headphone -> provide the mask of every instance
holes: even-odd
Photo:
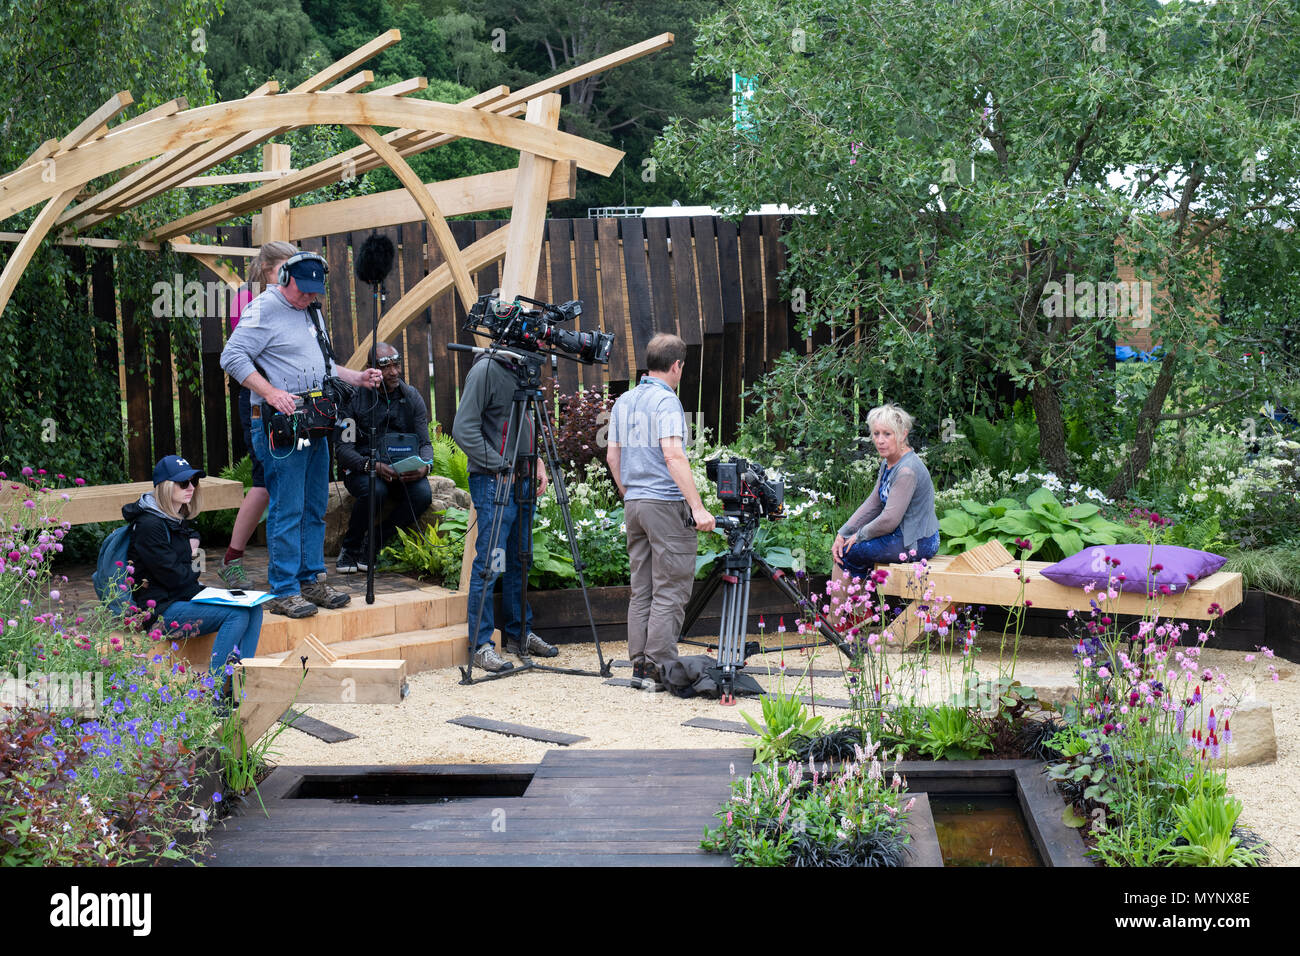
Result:
[[[299,252],[289,258],[280,266],[278,274],[278,283],[282,286],[288,286],[290,279],[290,267],[300,262],[314,260],[320,263],[326,276],[329,272],[328,264],[324,258],[315,252]]]

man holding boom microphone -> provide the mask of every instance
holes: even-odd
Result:
[[[319,254],[298,252],[280,266],[276,284],[249,303],[221,355],[221,368],[253,393],[251,411],[253,448],[263,463],[270,500],[267,529],[270,589],[276,597],[266,605],[271,612],[297,619],[315,614],[318,607],[337,608],[348,604],[351,596],[325,584],[324,537],[328,487],[329,451],[326,435],[332,430],[336,412],[326,387],[331,375],[349,385],[376,388],[383,379],[379,369],[352,370],[335,364],[316,298],[325,291],[326,262]]]

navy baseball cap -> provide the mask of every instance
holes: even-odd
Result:
[[[298,289],[305,293],[324,294],[325,288],[326,266],[322,259],[312,256],[289,262],[286,266],[287,273],[296,280]]]
[[[160,460],[153,471],[153,485],[158,485],[165,481],[181,482],[196,477],[200,478],[206,477],[206,473],[200,469],[193,468],[186,459],[175,455],[169,455]]]

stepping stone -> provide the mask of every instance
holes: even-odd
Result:
[[[612,686],[628,688],[633,688],[639,690],[643,690],[641,687],[634,687],[631,678],[610,678],[603,681],[602,683],[608,686]],[[661,686],[657,686],[651,693],[662,693],[667,691]]]
[[[681,726],[758,736],[756,732],[747,723],[723,720],[705,717],[697,717],[683,722]]]
[[[335,743],[356,738],[358,736],[335,726],[308,716],[296,710],[288,709],[281,718],[279,722],[329,743]]]
[[[540,728],[508,723],[470,715],[467,715],[448,720],[448,723],[475,729],[565,746],[588,740],[588,737]]]
[[[1243,703],[1231,709],[1229,721],[1233,738],[1232,743],[1226,745],[1226,767],[1239,767],[1276,762],[1277,751],[1272,704],[1266,701],[1256,700]],[[1218,736],[1222,739],[1221,729]]]

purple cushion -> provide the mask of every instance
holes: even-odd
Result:
[[[1146,544],[1087,545],[1084,550],[1041,571],[1042,576],[1061,585],[1081,588],[1091,583],[1098,589],[1103,589],[1109,579],[1118,583],[1120,591],[1148,594],[1148,580],[1151,590],[1161,593],[1161,585],[1167,586],[1171,594],[1186,590],[1189,584],[1220,570],[1227,558],[1206,552],[1177,546],[1158,545],[1153,548]]]

